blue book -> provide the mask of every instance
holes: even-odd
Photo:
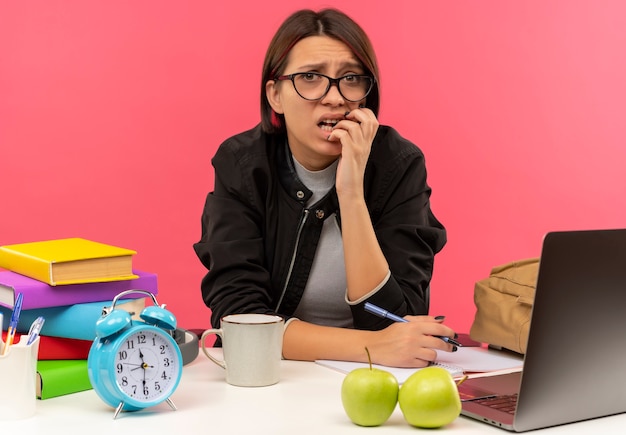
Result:
[[[17,327],[17,333],[27,334],[31,324],[38,316],[43,316],[45,321],[40,334],[45,336],[62,337],[85,340],[92,340],[96,339],[95,330],[96,322],[102,317],[103,308],[112,306],[112,300],[108,301],[82,303],[66,306],[54,307],[26,310],[22,310]],[[117,301],[115,309],[122,309],[134,314],[132,319],[139,319],[139,315],[146,305],[146,297],[140,297],[132,299],[121,299]],[[0,311],[3,315],[3,328],[7,330],[11,315],[11,310],[5,307],[0,306]]]

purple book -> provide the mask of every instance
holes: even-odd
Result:
[[[158,295],[157,274],[134,270],[138,278],[129,280],[74,284],[59,286],[52,286],[42,282],[11,271],[0,271],[0,305],[13,309],[17,293],[23,293],[23,310],[63,306],[89,302],[110,301],[121,292],[128,290],[143,290]],[[126,298],[134,298],[141,297],[140,294],[129,294]]]

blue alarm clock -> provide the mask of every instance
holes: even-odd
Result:
[[[159,306],[154,295],[150,292],[139,290],[128,290],[119,294],[113,299],[111,307],[103,309],[103,314],[96,324],[96,336],[88,355],[88,373],[91,384],[100,398],[111,407],[115,408],[114,420],[121,411],[135,411],[167,402],[173,410],[177,410],[170,398],[179,384],[182,375],[183,359],[178,345],[170,333],[176,329],[176,319],[172,313],[165,309],[165,305]],[[118,300],[130,293],[143,293],[151,297],[154,304],[143,309],[139,317],[143,320],[133,320],[131,313],[122,309],[115,309]]]

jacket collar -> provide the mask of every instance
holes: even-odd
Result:
[[[309,199],[313,194],[301,181],[298,177],[295,168],[293,160],[287,141],[285,140],[281,143],[276,143],[277,151],[278,175],[281,184],[290,197],[299,202],[306,204]]]
[[[286,137],[282,142],[278,141],[274,144],[277,150],[276,156],[278,165],[277,166],[278,177],[281,184],[290,197],[305,206],[314,193],[306,187],[298,177],[292,155],[287,142]],[[316,218],[320,221],[324,220],[333,213],[335,213],[340,224],[340,218],[339,205],[335,187],[334,185],[331,190],[319,201],[310,207],[315,211]]]

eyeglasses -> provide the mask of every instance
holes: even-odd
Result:
[[[328,92],[333,84],[335,84],[341,96],[346,100],[352,102],[357,102],[362,100],[369,94],[373,87],[375,81],[373,77],[366,75],[358,75],[352,74],[336,78],[332,78],[323,74],[306,72],[308,73],[297,73],[275,77],[275,80],[290,80],[299,96],[306,100],[313,101],[322,99]]]

